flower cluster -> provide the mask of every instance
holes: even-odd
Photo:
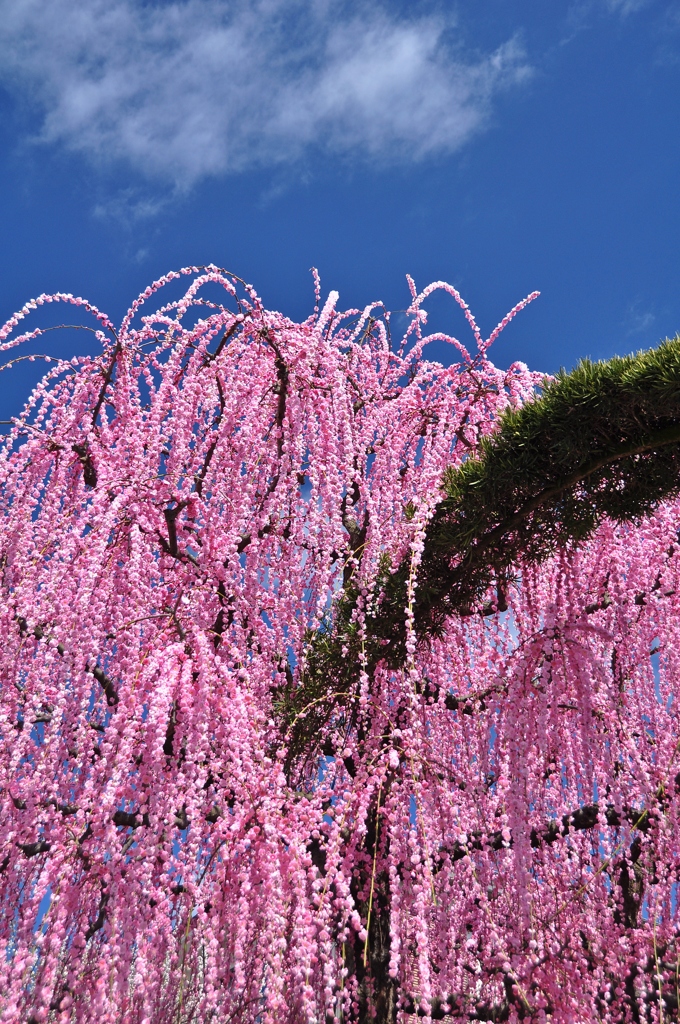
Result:
[[[396,341],[382,306],[340,312],[336,292],[302,324],[266,309],[253,289],[215,266],[171,273],[141,294],[118,329],[92,306],[62,293],[30,302],[0,332],[3,351],[41,332],[13,333],[37,302],[74,302],[96,317],[101,355],[54,363],[9,432],[0,451],[0,807],[0,953],[4,967],[0,1021],[152,1024],[309,1024],[331,1020],[492,1019],[573,1022],[663,1021],[678,1011],[678,908],[680,761],[677,684],[680,654],[678,503],[668,502],[646,523],[616,527],[606,521],[589,542],[538,567],[519,565],[503,611],[494,604],[448,622],[442,635],[418,645],[412,610],[427,523],[440,497],[442,472],[466,460],[506,407],[528,401],[543,379],[519,363],[502,372],[489,361],[485,342],[458,292],[440,283],[463,307],[476,339],[473,353],[452,337],[461,360],[448,367],[426,360],[426,292],[413,292],[406,333]],[[366,662],[326,680],[327,694],[346,686],[304,754],[289,749],[290,722],[277,709],[300,689],[311,653],[333,627],[335,611],[352,590],[353,652],[368,637],[386,573],[410,558],[405,667]],[[190,279],[185,294],[151,310],[160,289]]]

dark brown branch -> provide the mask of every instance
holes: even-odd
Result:
[[[93,488],[97,486],[97,473],[89,449],[88,442],[73,445],[73,450],[77,455],[83,469],[83,480],[86,485]]]
[[[112,380],[113,374],[121,348],[120,342],[117,342],[113,352],[113,355],[105,375],[98,399],[93,412],[92,425],[95,426],[104,401],[107,389]]]
[[[184,830],[188,828],[190,824],[185,807],[183,806],[182,808],[175,812],[174,823],[180,830]]]
[[[163,514],[166,522],[168,533],[168,537],[167,552],[175,557],[178,557],[178,550],[176,526],[176,520],[180,513],[187,505],[189,501],[185,500],[180,502],[172,509],[168,508],[164,510]]]
[[[163,751],[166,757],[172,757],[174,752],[174,741],[177,717],[177,702],[174,700],[171,706],[163,749]]]
[[[285,420],[289,382],[289,373],[285,362],[275,341],[266,334],[263,334],[264,339],[274,351],[277,376],[276,392],[278,396],[275,424],[277,431],[277,458],[279,467],[269,482],[260,500],[259,505],[260,511],[264,506],[265,502],[277,488],[280,477],[280,464],[283,457],[283,428]],[[251,532],[247,532],[241,536],[237,548],[237,554],[241,554],[251,542],[252,538]],[[270,523],[259,530],[257,535],[260,539],[272,532],[274,525]]]
[[[112,820],[114,824],[118,827],[130,828],[134,830],[142,826],[146,827],[150,827],[150,819],[147,811],[140,816],[139,812],[128,812],[120,810],[114,813]],[[182,830],[188,828],[190,824],[185,807],[182,807],[180,810],[176,811],[173,819],[174,825]],[[208,815],[208,820],[216,820],[221,815],[219,813],[212,819]]]
[[[168,552],[172,555],[176,557],[178,553],[176,526],[175,524],[176,510],[166,509],[164,512],[168,533]]]
[[[194,477],[194,483],[195,489],[199,496],[202,496],[203,483],[218,443],[218,436],[216,436],[209,447],[204,460],[202,467]],[[219,414],[213,428],[216,432],[218,430],[224,413],[225,405],[225,397],[219,376],[215,376],[218,389],[220,406]]]
[[[103,890],[100,900],[98,915],[94,922],[89,926],[86,932],[85,937],[86,942],[90,940],[96,932],[100,930],[105,924],[107,914],[106,909],[108,903],[110,899],[110,894]]]
[[[624,809],[622,816],[611,804],[603,808],[597,803],[591,803],[562,816],[561,822],[551,821],[540,828],[532,828],[530,835],[531,848],[537,849],[545,845],[550,845],[559,839],[568,836],[570,832],[588,830],[600,825],[612,827],[620,827],[627,821],[632,827],[642,832],[647,832],[651,824],[647,812],[631,808]],[[466,845],[458,842],[446,850],[453,863],[469,855],[470,850],[478,850],[486,849],[499,850],[513,846],[513,838],[505,840],[500,830],[489,833],[477,831],[471,834],[471,839]]]
[[[27,858],[31,858],[47,852],[51,849],[51,845],[48,841],[43,840],[32,843],[25,844],[17,843],[18,848],[22,851]]]
[[[105,695],[109,706],[114,706],[118,704],[119,700],[119,696],[115,685],[108,675],[97,665],[91,666],[89,664],[85,667],[101,685]]]
[[[215,361],[219,356],[224,348],[248,314],[244,314],[246,315],[240,320],[235,319],[229,328],[225,332],[213,353],[207,353],[204,360],[204,367]]]
[[[78,806],[71,804],[59,804],[55,799],[49,799],[42,804],[43,807],[52,807],[59,811],[64,816],[70,816],[78,813]],[[25,810],[27,806],[26,801],[22,798],[13,797],[10,793],[10,797],[16,810]]]
[[[612,600],[608,592],[605,592],[603,598],[599,601],[587,605],[584,610],[585,614],[588,615],[592,614],[599,610],[605,610],[613,604]]]
[[[275,421],[277,432],[277,459],[280,466],[283,455],[283,428],[285,420],[289,379],[288,368],[275,341],[268,334],[264,334],[264,339],[274,351],[277,376],[277,389],[278,397]],[[260,503],[262,508],[267,499],[277,487],[280,476],[280,467],[270,481]]]
[[[487,698],[503,694],[508,691],[506,686],[491,686],[484,690],[460,698],[451,693],[445,693],[444,704],[447,710],[472,716],[476,711],[486,711],[486,706],[485,702]],[[425,680],[424,685],[416,685],[416,692],[422,693],[426,703],[436,704],[439,700],[441,688],[435,685],[429,680]]]
[[[114,813],[112,820],[117,827],[127,827],[135,829],[141,825],[149,825],[149,819],[146,813],[140,821],[138,814],[134,812],[127,812],[119,810]]]
[[[178,547],[176,527],[175,521],[178,515],[187,504],[187,501],[183,501],[176,508],[170,509],[165,509],[163,513],[166,522],[168,533],[168,540],[166,540],[158,530],[157,534],[162,550],[167,554],[181,562],[189,562],[198,568],[198,561],[194,555],[187,551],[180,551]]]
[[[225,628],[225,608],[227,604],[227,597],[224,582],[220,581],[218,586],[217,593],[220,606],[214,623],[211,631],[213,635],[213,645],[216,650],[220,645]],[[227,612],[228,626],[233,619],[233,612],[228,608]]]
[[[85,671],[90,672],[101,685],[110,707],[119,703],[119,697],[114,683],[99,665],[92,666],[86,662]],[[42,640],[46,635],[43,627],[39,623],[30,630],[27,620],[23,616],[16,615],[15,618],[19,626],[21,635],[25,637],[29,632],[38,640]],[[63,656],[67,653],[62,643],[58,643],[57,648],[58,653]],[[52,720],[44,717],[36,716],[36,722]]]

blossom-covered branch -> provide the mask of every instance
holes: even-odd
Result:
[[[154,283],[135,301],[118,329],[92,306],[70,295],[39,296],[0,329],[0,349],[30,343],[43,329],[17,333],[34,308],[65,301],[98,319],[99,354],[53,364],[9,430],[0,450],[0,951],[5,967],[0,1003],[2,1021],[60,1024],[309,1024],[333,1020],[395,1024],[421,1019],[641,1022],[674,1014],[678,949],[680,577],[675,442],[660,444],[659,431],[674,430],[675,376],[659,384],[675,342],[655,356],[581,373],[610,396],[599,411],[572,401],[576,378],[550,384],[520,364],[499,370],[469,310],[455,289],[441,282],[412,297],[402,337],[381,305],[343,312],[333,292],[300,324],[266,308],[252,287],[212,265],[185,268]],[[473,331],[471,348],[446,335],[458,362],[445,366],[427,359],[426,305],[435,288],[461,305]],[[526,453],[516,438],[534,431]]]

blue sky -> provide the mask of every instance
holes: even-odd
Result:
[[[344,307],[379,299],[395,310],[407,305],[406,272],[421,286],[437,278],[460,288],[487,334],[515,302],[535,288],[542,296],[512,323],[493,350],[499,366],[520,358],[536,369],[552,371],[583,356],[602,357],[650,346],[680,330],[680,124],[680,1],[651,0],[463,0],[452,4],[310,0],[179,0],[173,3],[131,0],[0,0],[0,213],[3,229],[0,321],[42,290],[83,294],[118,320],[133,297],[160,273],[191,263],[225,265],[254,284],[267,305],[303,319],[314,305],[310,266],[319,267],[325,292],[337,287]],[[0,374],[1,412],[18,412],[35,367]],[[466,338],[462,313],[448,300],[431,302],[432,324]],[[40,344],[62,354],[84,350],[86,336],[73,334]]]

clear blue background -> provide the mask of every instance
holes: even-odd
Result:
[[[270,150],[234,169],[227,158],[214,173],[166,173],[130,158],[122,144],[109,159],[106,146],[79,144],[78,133],[55,125],[53,89],[79,71],[77,54],[56,45],[50,53],[51,78],[41,78],[45,10],[60,16],[59,0],[0,0],[0,18],[22,15],[18,27],[2,30],[0,205],[2,228],[0,322],[36,293],[60,290],[86,296],[118,320],[137,293],[166,270],[192,263],[225,265],[254,284],[267,305],[298,319],[308,315],[314,302],[309,267],[319,267],[324,291],[338,289],[345,308],[380,299],[396,310],[407,305],[406,272],[422,287],[435,278],[448,280],[462,291],[487,335],[508,309],[529,291],[539,288],[542,297],[518,317],[495,345],[493,358],[501,366],[520,358],[536,369],[552,371],[583,356],[602,357],[650,346],[680,330],[680,205],[678,201],[680,74],[680,4],[663,2],[466,0],[452,6],[385,4],[385,25],[407,25],[430,17],[448,26],[441,39],[453,61],[477,67],[511,39],[517,79],[493,87],[479,107],[477,125],[459,141],[419,157],[397,138],[382,154],[358,145],[300,143],[280,162]],[[0,374],[0,416],[18,412],[37,367],[27,364]],[[106,6],[145,18],[147,28],[172,16],[184,16],[194,0],[169,5],[113,0]],[[432,303],[434,325],[468,339],[462,313],[449,301]],[[40,342],[39,351],[82,352],[88,337],[72,335]],[[343,16],[354,24],[370,9],[355,5],[349,12],[337,4],[324,16],[342,27]],[[211,2],[203,17],[219,16],[219,3]],[[223,88],[218,75],[206,90]],[[83,0],[97,15],[98,0]]]

